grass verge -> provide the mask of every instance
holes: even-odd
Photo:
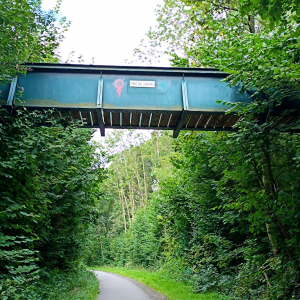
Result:
[[[215,293],[207,293],[197,294],[191,292],[191,287],[182,282],[178,281],[174,279],[168,278],[158,273],[142,269],[113,268],[111,267],[91,267],[91,269],[113,273],[128,277],[136,280],[146,285],[166,297],[170,300],[217,300],[226,299]]]

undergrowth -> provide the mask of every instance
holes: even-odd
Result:
[[[99,282],[93,273],[87,270],[83,267],[65,272],[57,269],[52,271],[46,272],[48,271],[42,270],[40,279],[36,282],[26,286],[22,283],[22,288],[18,286],[17,282],[13,284],[13,288],[7,289],[1,293],[1,285],[0,288],[0,299],[3,300],[76,300],[95,300],[99,292]]]

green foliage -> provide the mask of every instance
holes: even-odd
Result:
[[[146,205],[137,208],[129,227],[124,228],[122,223],[123,209],[111,202],[113,208],[105,217],[110,221],[105,233],[105,241],[102,245],[106,258],[99,262],[103,265],[108,264],[120,266],[141,266],[153,269],[166,276],[184,281],[196,292],[216,291],[233,299],[296,299],[299,295],[298,283],[300,279],[298,267],[299,263],[299,208],[297,179],[299,175],[298,159],[299,135],[265,131],[263,126],[255,126],[249,136],[249,130],[234,134],[198,133],[187,133],[174,142],[171,153],[161,158],[165,163],[164,168],[157,168],[151,171],[158,182],[150,194]],[[129,152],[137,150],[133,147]],[[149,145],[152,141],[144,143]]]
[[[18,282],[19,286],[14,289],[12,289],[10,284],[10,290],[6,289],[6,285],[0,292],[1,299],[6,300],[10,299],[31,300],[67,300],[71,299],[78,300],[94,300],[99,292],[99,282],[92,272],[86,270],[83,266],[78,267],[78,268],[67,271],[63,271],[56,269],[47,271],[43,270],[42,274],[42,278],[36,285],[27,285],[25,289],[23,282]],[[16,289],[22,290],[21,294],[16,294]]]
[[[189,67],[189,62],[187,58],[184,58],[180,57],[175,53],[172,54],[172,59],[170,59],[170,62],[172,66],[179,67],[185,67],[185,68]]]
[[[83,266],[80,266],[75,269],[72,269],[67,272],[62,272],[57,269],[44,274],[43,279],[35,288],[35,292],[39,295],[40,299],[55,300],[59,299],[62,300],[67,300],[71,299],[78,300],[95,300],[99,292],[99,281],[92,272],[86,270]]]
[[[71,24],[64,18],[57,20],[57,15],[60,8],[61,0],[58,0],[53,10],[46,12],[41,10],[41,0],[31,0],[5,1],[0,1],[0,81],[3,82],[11,81],[11,78],[21,73],[25,74],[27,69],[23,64],[29,62],[58,62],[59,57],[57,51],[59,44],[64,39],[64,33]]]
[[[239,86],[242,92],[252,93],[255,104],[248,107],[248,111],[266,112],[265,118],[283,99],[288,100],[298,99],[300,94],[299,83],[299,16],[297,12],[299,8],[299,1],[246,1],[242,0],[234,1],[204,1],[182,0],[166,0],[163,6],[157,10],[158,27],[148,32],[151,48],[164,42],[168,44],[167,54],[172,57],[171,62],[173,66],[183,67],[189,65],[193,67],[215,67],[230,74],[226,79],[230,86]]]
[[[156,215],[150,216],[148,221],[143,215],[138,213],[138,209],[145,207],[159,180],[158,173],[161,167],[168,173],[168,169],[169,161],[164,159],[168,154],[170,147],[171,140],[170,136],[165,133],[153,133],[152,138],[138,146],[138,140],[141,136],[136,137],[129,131],[127,137],[121,133],[116,133],[107,140],[109,152],[114,154],[109,158],[110,164],[107,174],[107,178],[100,187],[98,202],[94,221],[94,225],[90,229],[90,237],[85,251],[86,263],[91,264],[99,263],[99,252],[101,259],[101,264],[106,263],[113,259],[117,265],[122,265],[133,262],[128,258],[137,256],[135,260],[139,262],[140,248],[134,246],[134,243],[141,244],[141,240],[135,240],[135,231],[143,233],[145,226],[152,226],[151,222],[156,219]],[[154,258],[157,254],[156,237],[157,233],[155,233],[151,242],[145,244],[143,248],[143,256],[144,260],[143,265],[149,265],[153,264]],[[124,232],[125,233],[123,237],[113,239]],[[125,150],[118,153],[116,147],[117,144],[120,151]],[[145,237],[144,242],[149,240]]]
[[[268,20],[271,26],[277,25],[279,23],[284,23],[287,17],[291,16],[299,22],[300,9],[299,11],[300,4],[299,0],[290,0],[286,1],[278,0],[269,0],[265,1],[251,0],[243,0],[239,1],[241,8],[240,10],[245,14],[256,14],[260,15],[263,20]]]
[[[22,109],[16,109],[14,117],[1,109],[0,146],[1,151],[0,170],[0,218],[1,222],[0,233],[1,242],[0,247],[0,283],[4,292],[22,295],[26,287],[39,278],[39,268],[47,268],[51,269],[56,268],[65,269],[74,267],[80,260],[83,241],[91,218],[90,214],[93,209],[97,180],[101,180],[101,170],[98,166],[98,156],[95,145],[88,142],[92,134],[91,130],[79,129],[77,124],[69,124],[68,128],[61,125],[61,120],[57,120],[51,111],[41,112],[28,112]],[[37,127],[36,123],[51,123],[52,127]]]
[[[100,236],[105,238],[105,243],[101,243],[101,264],[110,264],[120,266],[141,266],[151,268],[185,282],[197,292],[215,291],[232,299],[288,300],[300,298],[299,247],[299,143],[299,125],[297,108],[292,112],[288,109],[296,108],[292,100],[299,100],[299,1],[213,1],[167,0],[157,11],[158,28],[149,30],[148,36],[152,42],[151,48],[166,42],[170,45],[167,52],[172,58],[171,65],[181,67],[215,67],[230,74],[226,79],[229,85],[240,87],[240,92],[252,95],[253,101],[250,105],[242,106],[238,103],[230,107],[231,112],[240,115],[239,132],[234,134],[200,133],[187,133],[174,142],[163,156],[157,154],[154,138],[136,147],[128,148],[115,156],[109,168],[108,177],[102,187],[103,192],[99,202],[106,208],[101,210],[96,224],[102,225]]]
[[[98,282],[94,275],[81,268],[76,268],[82,260],[81,253],[94,210],[94,202],[97,196],[98,184],[103,176],[99,163],[99,156],[96,145],[89,143],[92,131],[78,128],[82,124],[66,122],[65,116],[58,118],[54,111],[30,112],[20,108],[12,110],[12,115],[0,107],[0,278],[0,298],[4,300],[23,299],[96,299]],[[17,0],[15,1],[0,1],[0,82],[8,84],[15,75],[24,74],[30,70],[24,63],[31,62],[59,62],[58,48],[70,23],[64,18],[57,20],[61,0],[58,0],[54,8],[48,12],[42,11],[40,0]],[[18,87],[16,100],[22,96],[22,88]],[[47,126],[36,126],[39,124],[47,124]]]

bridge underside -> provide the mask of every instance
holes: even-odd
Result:
[[[103,137],[107,128],[172,130],[175,138],[181,130],[226,131],[236,130],[235,126],[239,119],[237,115],[225,114],[227,107],[215,101],[222,100],[232,103],[237,102],[247,103],[252,102],[248,94],[240,94],[237,88],[229,88],[226,83],[220,81],[228,75],[215,69],[205,69],[122,67],[92,66],[49,64],[31,64],[26,76],[19,75],[9,86],[0,86],[2,106],[9,107],[13,105],[24,106],[28,109],[39,109],[56,108],[59,115],[64,116],[68,120],[81,120],[85,121],[84,127],[99,128]],[[14,100],[20,91],[22,92],[22,104]]]
[[[152,113],[140,111],[127,111],[103,110],[103,121],[105,128],[128,129],[145,129],[168,130],[175,130],[181,118],[181,112],[176,112],[171,113],[165,112],[160,112]],[[209,114],[202,113],[204,114],[190,113],[192,114],[187,114],[183,122],[181,130],[225,131],[234,130],[234,126],[240,118],[235,115]],[[87,123],[83,127],[91,128],[100,127],[98,119],[98,115],[96,110],[59,110],[61,116],[66,116],[67,120],[83,120]]]

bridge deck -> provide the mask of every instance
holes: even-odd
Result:
[[[30,109],[56,108],[60,114],[66,114],[69,120],[86,120],[85,127],[99,127],[103,136],[106,128],[152,129],[173,130],[175,138],[181,130],[202,130],[225,131],[232,130],[240,117],[233,115],[224,115],[227,107],[217,103],[216,100],[224,100],[232,103],[237,102],[249,103],[251,100],[247,94],[240,94],[237,88],[229,88],[226,83],[220,81],[228,75],[215,69],[156,68],[150,67],[121,67],[70,65],[57,64],[29,64],[30,70],[25,77],[21,75],[12,82],[10,86],[0,86],[3,106],[22,105]],[[14,94],[21,90],[24,103],[14,103]]]

